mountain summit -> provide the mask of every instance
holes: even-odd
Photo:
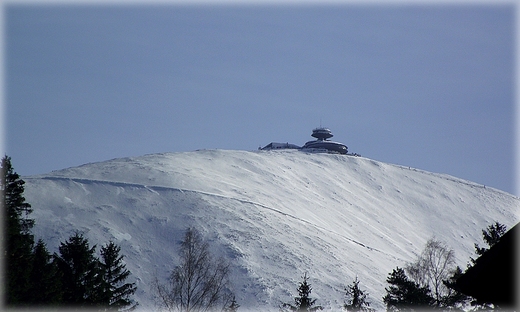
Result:
[[[402,267],[415,259],[432,236],[444,242],[454,250],[458,265],[465,268],[470,256],[474,256],[474,243],[482,244],[481,231],[496,220],[509,228],[517,223],[520,199],[508,193],[447,175],[427,172],[412,168],[384,163],[365,158],[344,155],[307,153],[295,150],[257,151],[200,150],[192,152],[157,154],[110,160],[23,178],[26,182],[25,197],[34,209],[34,237],[44,239],[51,253],[76,230],[82,231],[92,243],[103,244],[111,239],[120,246],[131,275],[128,282],[136,281],[138,289],[135,296],[142,309],[153,308],[152,280],[156,276],[163,282],[177,263],[178,244],[188,226],[195,227],[205,236],[214,252],[231,260],[233,289],[241,310],[277,310],[281,302],[291,302],[302,276],[306,273],[318,304],[335,310],[342,306],[344,299],[344,287],[359,277],[361,287],[368,292],[372,307],[382,311],[387,275],[397,266]]]

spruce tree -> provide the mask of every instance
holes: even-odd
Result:
[[[402,268],[396,267],[386,280],[391,285],[385,289],[387,293],[383,298],[384,303],[387,305],[387,311],[410,311],[420,309],[425,309],[431,306],[434,300],[429,294],[430,292],[429,287],[422,287],[409,279]]]
[[[458,291],[456,286],[456,282],[459,277],[463,275],[461,268],[457,266],[452,275],[447,280],[443,281],[444,285],[451,291],[442,298],[442,307],[450,309],[450,310],[461,309],[468,303],[472,298]]]
[[[0,190],[2,193],[4,229],[3,242],[6,279],[5,288],[5,300],[8,305],[20,305],[28,302],[29,277],[34,239],[31,233],[34,221],[28,217],[32,211],[30,203],[26,203],[23,195],[25,182],[20,177],[14,170],[11,164],[11,157],[5,156],[1,162],[1,171]]]
[[[64,306],[85,307],[92,307],[100,304],[99,290],[101,283],[101,277],[99,273],[98,259],[94,256],[95,250],[95,246],[91,248],[87,239],[80,232],[76,232],[71,236],[67,242],[63,243],[59,246],[59,255],[54,254],[59,269],[62,273],[63,301]]]
[[[360,289],[359,284],[359,279],[356,277],[353,284],[348,285],[345,289],[347,298],[347,302],[345,302],[344,307],[347,311],[374,311],[369,307],[370,303],[368,302],[366,293]]]
[[[28,304],[41,306],[58,305],[61,301],[61,288],[60,273],[55,262],[52,261],[52,256],[48,251],[44,242],[40,239],[37,243],[34,249],[30,277],[29,300]]]
[[[476,243],[474,244],[475,248],[475,253],[479,256],[483,255],[486,251],[498,242],[502,236],[506,233],[507,229],[505,225],[498,223],[500,222],[496,222],[490,225],[485,229],[482,230],[482,236],[484,241],[488,246],[489,248],[481,247]],[[475,264],[476,260],[470,257],[472,264]],[[468,265],[469,268],[473,265]]]
[[[19,228],[19,231],[25,234],[29,234],[34,224],[34,220],[28,218],[29,214],[33,211],[30,204],[25,202],[25,198],[23,195],[25,181],[21,179],[19,175],[14,170],[11,163],[11,158],[8,156],[4,156],[1,163],[2,176],[1,187],[3,198],[3,203],[4,203],[8,218],[16,220]]]
[[[321,310],[324,308],[320,306],[314,306],[317,299],[313,299],[309,296],[312,290],[310,283],[309,285],[307,274],[305,273],[303,277],[303,281],[300,284],[298,288],[298,296],[294,298],[294,305],[287,303],[282,304],[282,308],[288,309],[292,311],[302,312],[305,311],[312,311]]]
[[[100,289],[100,295],[101,303],[106,307],[117,310],[126,309],[133,309],[138,305],[130,297],[135,293],[136,289],[135,283],[124,283],[130,274],[130,271],[126,269],[126,265],[123,261],[124,256],[120,255],[121,248],[111,241],[109,243],[101,248],[100,269],[100,273],[102,276],[102,283]]]
[[[496,244],[507,231],[507,227],[499,222],[495,222],[487,227],[486,229],[482,229],[482,238],[489,248],[484,247],[480,247],[477,243],[474,244],[475,250],[476,255],[478,255],[477,259],[470,257],[470,262],[468,262],[466,272],[475,265],[479,257],[483,255],[492,247]],[[482,310],[487,309],[491,309],[487,303],[482,303],[475,299],[470,297],[471,305],[476,307]],[[456,283],[453,280],[452,286]],[[459,287],[452,287],[456,289]]]

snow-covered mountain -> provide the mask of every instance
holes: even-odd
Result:
[[[317,303],[331,309],[338,309],[345,299],[343,289],[358,276],[361,288],[367,290],[373,307],[382,311],[387,276],[394,268],[415,260],[429,238],[436,237],[454,249],[458,265],[465,268],[470,256],[474,256],[474,243],[482,244],[481,230],[496,221],[511,227],[518,222],[519,198],[505,192],[443,174],[438,174],[353,156],[306,153],[294,150],[276,151],[254,151],[203,150],[194,152],[155,154],[139,157],[116,159],[24,178],[26,182],[25,197],[34,209],[32,217],[37,221],[33,232],[37,238],[43,238],[52,252],[76,230],[83,231],[91,243],[103,244],[111,239],[120,245],[133,281],[137,282],[138,290],[135,296],[142,309],[154,309],[151,281],[156,275],[163,281],[177,262],[178,243],[189,225],[198,228],[210,242],[214,252],[231,260],[234,290],[241,310],[277,310],[280,302],[292,302],[304,272],[308,273]]]

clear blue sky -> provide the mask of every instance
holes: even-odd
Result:
[[[309,140],[312,129],[322,124],[332,130],[335,140],[346,144],[351,151],[373,159],[451,175],[515,193],[514,159],[515,101],[514,5],[381,5],[342,4],[338,5],[115,5],[111,6],[5,5],[4,75],[5,85],[5,151],[11,157],[16,171],[23,175],[32,175],[108,159],[162,152],[177,152],[212,148],[254,150],[273,141],[302,145]]]

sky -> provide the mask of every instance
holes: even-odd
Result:
[[[369,4],[350,3],[308,4],[189,4],[183,3],[98,5],[11,4],[4,5],[3,73],[4,87],[4,149],[19,174],[27,176],[109,159],[155,153],[216,149],[255,150],[272,142],[287,142],[300,145],[311,139],[312,129],[321,126],[330,127],[336,141],[346,144],[351,152],[380,161],[451,175],[520,195],[515,179],[515,6],[511,4]]]

